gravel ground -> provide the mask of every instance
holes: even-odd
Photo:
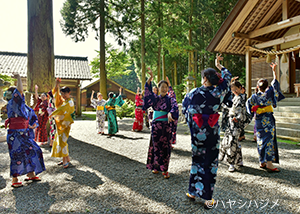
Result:
[[[169,170],[171,178],[167,180],[160,174],[153,175],[145,166],[150,133],[146,127],[142,133],[130,132],[134,120],[126,118],[119,121],[119,133],[113,137],[96,134],[95,121],[83,117],[77,119],[72,126],[69,142],[70,155],[72,165],[67,170],[56,164],[60,159],[50,157],[50,150],[47,146],[42,147],[47,171],[40,174],[42,182],[24,183],[24,187],[16,189],[11,187],[11,179],[9,175],[9,158],[6,142],[0,143],[0,213],[144,213],[295,213],[300,213],[300,165],[296,163],[300,160],[300,147],[279,142],[280,163],[279,168],[283,171],[279,173],[269,173],[259,168],[256,144],[250,141],[251,135],[247,136],[248,140],[242,142],[242,149],[245,166],[232,173],[228,172],[228,163],[220,162],[214,196],[218,203],[212,210],[204,210],[202,200],[198,199],[194,202],[187,201],[185,194],[188,188],[189,172],[191,164],[190,139],[188,128],[185,124],[180,124],[178,128],[177,143],[172,152]],[[21,181],[26,177],[21,175]]]

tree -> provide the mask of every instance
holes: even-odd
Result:
[[[89,27],[96,32],[96,39],[100,39],[100,91],[106,100],[107,96],[107,93],[105,59],[105,32],[110,32],[117,37],[119,45],[125,44],[124,41],[125,40],[124,31],[126,30],[130,33],[130,23],[132,23],[135,15],[134,7],[132,7],[135,1],[133,0],[128,1],[124,0],[66,0],[61,11],[63,19],[61,22],[61,26],[65,34],[70,36],[75,42],[84,41],[88,35]],[[100,22],[100,26],[96,25],[98,18]]]

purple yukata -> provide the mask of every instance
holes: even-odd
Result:
[[[158,171],[167,172],[168,170],[171,152],[172,136],[172,131],[173,129],[171,124],[167,120],[163,121],[154,118],[152,122],[151,128],[151,132],[152,144],[150,144],[148,153],[147,164],[147,169]],[[178,119],[178,106],[176,100],[166,95],[163,97],[160,95],[156,95],[152,90],[152,84],[145,83],[144,110],[152,107],[154,111],[171,113],[173,119]]]

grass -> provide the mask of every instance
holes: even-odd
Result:
[[[96,114],[89,114],[82,112],[82,116],[81,116],[83,120],[96,120]]]

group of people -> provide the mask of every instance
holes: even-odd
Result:
[[[229,164],[229,171],[234,172],[237,166],[243,166],[242,151],[240,142],[243,138],[243,129],[255,117],[257,145],[259,155],[260,167],[265,169],[269,172],[277,172],[281,171],[272,164],[279,162],[275,122],[273,111],[279,101],[285,98],[280,91],[280,89],[276,74],[276,64],[271,64],[274,79],[269,87],[266,79],[259,80],[257,84],[257,91],[247,100],[241,84],[220,62],[223,58],[217,53],[215,64],[221,73],[212,68],[207,69],[202,71],[202,86],[194,89],[187,93],[182,103],[182,112],[185,116],[191,134],[192,162],[187,196],[191,201],[198,197],[205,199],[205,207],[209,208],[216,203],[212,198],[218,167],[218,161],[226,160]],[[12,187],[19,187],[23,184],[17,180],[19,175],[27,174],[27,180],[41,180],[36,175],[45,170],[42,152],[35,140],[43,141],[45,137],[44,131],[40,131],[45,121],[49,116],[57,127],[53,142],[51,157],[60,157],[64,158],[60,164],[66,169],[69,165],[70,161],[67,141],[73,120],[71,115],[74,110],[74,104],[70,96],[70,89],[66,87],[60,88],[60,82],[57,78],[55,88],[51,90],[52,98],[52,111],[47,111],[44,93],[38,98],[36,89],[36,96],[38,100],[39,118],[46,118],[38,121],[39,125],[34,138],[32,131],[37,125],[37,121],[34,111],[25,104],[22,85],[19,74],[13,75],[18,80],[17,87],[8,89],[5,98],[9,101],[7,106],[9,127],[7,139],[11,160],[11,175],[13,179]],[[171,178],[168,171],[172,147],[176,140],[176,131],[179,112],[175,94],[168,78],[159,82],[157,87],[152,87],[153,73],[148,67],[150,76],[145,85],[144,98],[138,87],[135,100],[136,104],[135,113],[136,117],[132,127],[133,131],[141,131],[143,127],[143,114],[147,111],[151,131],[146,168],[150,170],[155,174],[161,172],[165,179]],[[92,92],[91,103],[96,109],[97,119],[97,130],[99,134],[104,134],[104,125],[106,115],[108,120],[108,135],[114,135],[118,130],[115,106],[122,106],[124,102],[121,95],[122,89],[120,88],[118,96],[111,92],[105,102],[101,93],[96,94],[98,99],[93,99],[94,91]],[[219,111],[223,112],[221,128],[224,132],[223,141],[220,140]]]

